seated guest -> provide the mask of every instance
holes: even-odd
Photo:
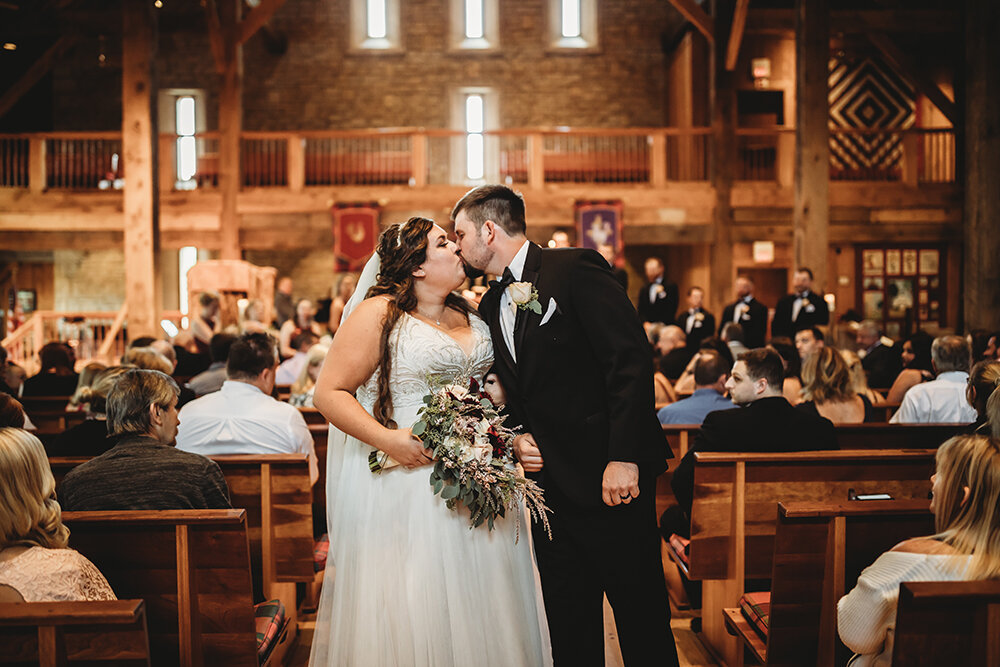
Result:
[[[8,366],[8,352],[0,345],[0,393],[16,396],[18,394],[18,390],[10,386],[7,382],[7,375],[6,370]]]
[[[27,373],[22,367],[8,361],[2,368],[2,376],[0,376],[0,381],[4,386],[0,390],[13,396],[19,396],[22,392],[23,385],[27,378]]]
[[[122,364],[134,366],[141,369],[159,371],[171,376],[175,371],[176,365],[176,357],[171,360],[160,351],[168,347],[173,348],[165,341],[158,341],[163,344],[156,347],[156,341],[151,345],[143,347],[136,347],[128,349],[122,358]],[[197,397],[189,387],[183,386],[179,388],[178,406],[182,407]]]
[[[798,351],[790,339],[783,337],[772,338],[768,346],[778,353],[782,361],[784,369],[783,395],[790,404],[795,405],[802,401],[801,392],[802,386],[800,377],[801,371],[801,360]]]
[[[915,385],[935,379],[931,359],[931,347],[933,339],[930,335],[922,331],[918,331],[903,342],[901,356],[903,368],[891,386],[886,399],[888,403],[900,403],[908,390]]]
[[[838,349],[841,355],[847,363],[854,392],[865,397],[870,401],[872,405],[880,405],[886,402],[886,399],[879,393],[871,389],[868,385],[867,378],[860,358],[854,350],[846,349]]]
[[[992,359],[995,355],[995,349],[991,348],[991,341],[994,334],[988,330],[976,329],[970,332],[967,336],[971,351],[971,366],[987,358]]]
[[[720,337],[711,336],[702,340],[699,346],[698,352],[707,351],[714,351],[720,356],[727,369],[731,368],[735,361],[729,347]],[[689,394],[694,392],[696,383],[694,376],[697,354],[696,352],[680,377],[674,384],[674,390],[679,394]]]
[[[295,351],[291,344],[293,336],[306,331],[311,331],[318,339],[324,333],[319,323],[314,320],[315,309],[311,301],[307,299],[301,299],[296,306],[295,317],[284,322],[279,331],[280,351],[282,359],[294,356]]]
[[[735,404],[725,396],[725,385],[728,378],[730,366],[717,352],[710,350],[701,350],[695,356],[696,360],[694,372],[695,391],[692,395],[660,409],[657,416],[661,424],[701,424],[710,412],[735,408]]]
[[[173,338],[173,345],[178,362],[174,372],[181,377],[192,377],[207,369],[211,362],[209,352],[201,353],[195,342],[193,334],[188,330],[181,330]]]
[[[39,352],[41,367],[40,372],[24,381],[22,396],[26,397],[41,396],[71,396],[77,388],[78,376],[74,369],[74,361],[72,351],[66,344],[59,342],[49,342],[43,346]]]
[[[935,380],[914,386],[905,395],[900,407],[890,419],[890,423],[973,423],[977,416],[975,410],[968,404],[965,393],[969,376],[970,348],[965,338],[954,335],[938,337],[933,341],[931,350],[932,364],[937,375]]]
[[[315,345],[309,349],[305,366],[301,370],[299,376],[291,386],[290,404],[297,407],[313,407],[313,398],[316,382],[329,349],[326,345]]]
[[[67,406],[67,411],[72,411],[77,412],[86,410],[86,404],[81,399],[81,395],[85,388],[89,389],[95,381],[98,374],[107,367],[101,363],[93,362],[87,364],[80,373],[76,389],[74,393],[71,397]]]
[[[799,355],[801,361],[804,363],[807,357],[821,348],[825,346],[824,335],[818,327],[813,326],[797,331],[795,335],[794,343]]]
[[[804,401],[796,406],[796,409],[828,419],[835,424],[844,423],[858,423],[875,421],[871,403],[866,397],[855,392],[847,363],[838,351],[833,348],[824,346],[805,357],[802,370],[802,394]]]
[[[977,363],[970,371],[966,394],[967,401],[975,410],[977,414],[977,420],[971,425],[970,432],[986,435],[992,434],[996,437],[1000,437],[1000,360],[985,360]],[[995,405],[995,409],[990,409],[991,402]]]
[[[905,540],[882,555],[862,572],[854,589],[838,602],[837,626],[841,641],[860,657],[851,661],[850,665],[888,665],[891,661],[898,594],[901,582],[1000,579],[1000,459],[1000,443],[991,438],[978,435],[962,435],[948,439],[936,452],[936,473],[931,476],[932,488],[931,510],[934,515],[936,535]]]
[[[221,312],[221,303],[219,295],[214,292],[202,292],[198,298],[198,311],[191,316],[191,330],[198,353],[208,355],[210,340],[213,335],[222,331]]]
[[[335,334],[340,324],[344,309],[347,303],[353,295],[357,285],[357,277],[351,273],[344,273],[339,278],[336,286],[335,295],[332,299],[327,320],[329,333]]]
[[[881,332],[877,324],[871,320],[865,320],[860,323],[856,332],[856,341],[868,381],[869,386],[878,389],[890,387],[901,370],[902,364],[899,351],[890,339],[882,337]]]
[[[671,382],[676,382],[681,375],[696,350],[688,348],[686,344],[686,336],[681,328],[675,325],[666,325],[661,331],[657,340],[656,348],[659,353],[659,371]]]
[[[22,404],[12,396],[4,393],[0,393],[0,427],[24,428],[26,417]]]
[[[309,455],[310,477],[314,483],[318,477],[318,467],[311,434],[299,410],[295,407],[272,398],[278,356],[274,338],[266,334],[243,334],[232,345],[227,363],[227,379],[220,391],[198,398],[183,408],[177,442],[179,449],[206,455],[227,454],[256,454],[305,453]]]
[[[42,444],[35,436],[17,428],[0,428],[0,479],[5,480],[0,486],[0,602],[34,602],[112,600],[116,598],[106,579],[89,560],[74,550],[67,548],[69,531],[62,522],[60,504],[56,501],[55,482]]]
[[[275,383],[279,385],[290,385],[296,381],[307,362],[307,353],[318,341],[317,336],[310,331],[303,331],[292,337],[291,346],[296,352],[292,357],[284,361],[278,366],[275,377]]]
[[[240,321],[240,333],[266,333],[269,329],[264,317],[264,304],[260,299],[255,299],[248,302],[242,313]]]
[[[194,376],[188,381],[187,386],[199,397],[220,390],[226,378],[226,364],[230,348],[236,339],[235,335],[223,333],[213,335],[210,344],[210,350],[212,362],[208,369]]]
[[[107,422],[110,435],[119,437],[117,444],[105,453],[77,467],[68,473],[60,487],[63,508],[67,510],[154,510],[177,509],[227,509],[231,507],[226,481],[218,465],[203,456],[178,450],[175,446],[178,422],[177,403],[179,388],[173,379],[159,371],[131,369],[119,376],[107,397]]]
[[[87,419],[68,429],[54,438],[52,442],[52,449],[62,455],[80,455],[97,456],[109,450],[116,444],[118,437],[109,436],[106,414],[107,408],[107,398],[119,376],[132,368],[131,366],[116,366],[103,370],[98,374],[93,386],[85,388],[80,395],[81,403],[87,406]]]
[[[746,344],[744,331],[740,324],[733,322],[727,322],[722,325],[720,335],[721,339],[727,344],[734,359],[743,353],[750,350]]]
[[[726,386],[732,399],[741,409],[716,411],[707,415],[692,447],[680,463],[671,480],[671,486],[684,514],[685,521],[689,523],[694,487],[694,453],[716,451],[741,452],[781,452],[838,449],[833,425],[828,419],[795,410],[783,396],[784,368],[781,357],[772,349],[760,348],[743,354],[734,365]]]

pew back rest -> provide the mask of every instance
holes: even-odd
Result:
[[[142,598],[146,603],[153,663],[160,665],[225,665],[258,667],[246,515],[243,510],[171,510],[161,511],[63,512],[63,521],[71,529],[70,545],[92,561],[104,575],[119,598]]]
[[[20,663],[37,664],[45,667],[58,664],[65,659],[76,661],[111,662],[121,666],[150,665],[150,655],[144,601],[132,600],[14,603],[0,604],[0,664]]]
[[[210,457],[220,466],[229,487],[233,507],[246,510],[247,526],[255,572],[260,572],[266,590],[267,582],[312,581],[314,577],[313,554],[314,547],[312,513],[313,491],[309,476],[308,454],[269,454],[265,455],[222,455]]]
[[[694,497],[692,507],[689,575],[693,580],[722,579],[769,578],[771,573],[778,502],[846,502],[850,489],[858,493],[887,493],[897,500],[926,500],[930,489],[929,478],[934,468],[934,450],[840,450],[833,451],[774,453],[741,453],[699,452],[695,454]]]
[[[918,667],[933,665],[968,665],[974,667],[994,666],[1000,664],[1000,581],[975,581],[971,582],[901,582],[897,613],[892,664]]]
[[[768,626],[767,665],[801,665],[804,656],[812,656],[817,664],[843,664],[849,655],[836,636],[836,603],[843,595],[854,587],[861,572],[882,554],[907,538],[934,533],[934,522],[927,500],[865,501],[826,503],[783,502],[779,504],[773,559],[770,617]]]

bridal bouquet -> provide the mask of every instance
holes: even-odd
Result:
[[[515,465],[512,447],[515,431],[503,425],[505,418],[473,377],[468,387],[451,383],[424,397],[424,405],[419,412],[419,419],[412,428],[412,433],[422,439],[426,447],[434,451],[435,463],[429,479],[434,494],[439,494],[450,509],[457,511],[460,505],[467,507],[471,515],[470,528],[485,524],[492,531],[496,517],[503,517],[508,510],[515,512],[520,529],[520,504],[523,500],[533,518],[549,529],[542,489],[535,482],[520,475]]]

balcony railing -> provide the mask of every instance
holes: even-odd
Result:
[[[242,132],[240,182],[242,188],[285,188],[297,191],[306,187],[361,185],[365,186],[460,184],[467,183],[465,134],[456,131],[403,128],[374,130],[306,132]],[[547,184],[616,184],[661,187],[671,182],[709,181],[712,134],[710,127],[686,128],[580,129],[576,128],[514,129],[485,133],[485,179],[540,188]],[[119,132],[0,135],[0,188],[89,191],[121,187],[125,174]],[[835,181],[901,182],[910,185],[955,182],[955,143],[952,129],[874,130],[832,129],[830,135],[830,178]],[[736,180],[767,181],[792,186],[795,136],[791,128],[746,128],[737,130]],[[219,172],[219,134],[213,131],[196,135],[195,174],[185,182],[177,181],[176,136],[160,135],[160,185],[165,189],[217,188]]]

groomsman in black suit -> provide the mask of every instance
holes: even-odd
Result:
[[[777,303],[771,329],[771,337],[784,337],[793,338],[796,331],[809,327],[829,324],[829,310],[823,296],[812,291],[813,273],[808,267],[799,267],[793,277],[793,293],[782,297]]]
[[[704,293],[701,287],[693,286],[687,292],[687,309],[679,313],[675,323],[684,331],[687,337],[687,347],[692,350],[697,350],[703,340],[715,334],[715,317],[703,308]]]
[[[677,285],[666,280],[664,263],[657,257],[650,257],[645,262],[644,267],[647,281],[638,292],[637,306],[640,322],[660,322],[666,324],[673,324],[679,301],[679,294]]]
[[[735,283],[736,301],[726,306],[719,323],[719,335],[726,324],[732,322],[740,325],[743,331],[745,345],[751,349],[764,346],[766,338],[768,314],[767,307],[754,298],[754,282],[749,277],[739,276]]]
[[[527,240],[524,203],[520,195],[504,185],[484,185],[471,190],[455,206],[452,213],[461,256],[468,265],[504,278],[491,284],[478,309],[492,333],[496,371],[505,390],[511,422],[524,429],[512,445],[526,471],[537,475],[549,507],[552,539],[535,523],[534,542],[556,667],[604,667],[603,599],[606,594],[615,615],[625,665],[678,665],[656,526],[656,477],[665,470],[669,450],[654,412],[652,354],[635,310],[604,259],[592,249],[543,249]],[[533,298],[523,299],[525,284],[529,283]]]
[[[883,340],[879,326],[873,320],[865,320],[859,324],[856,334],[856,342],[860,350],[864,352],[862,362],[867,378],[869,386],[873,388],[883,389],[892,385],[902,369],[901,355],[898,348],[887,339]]]

